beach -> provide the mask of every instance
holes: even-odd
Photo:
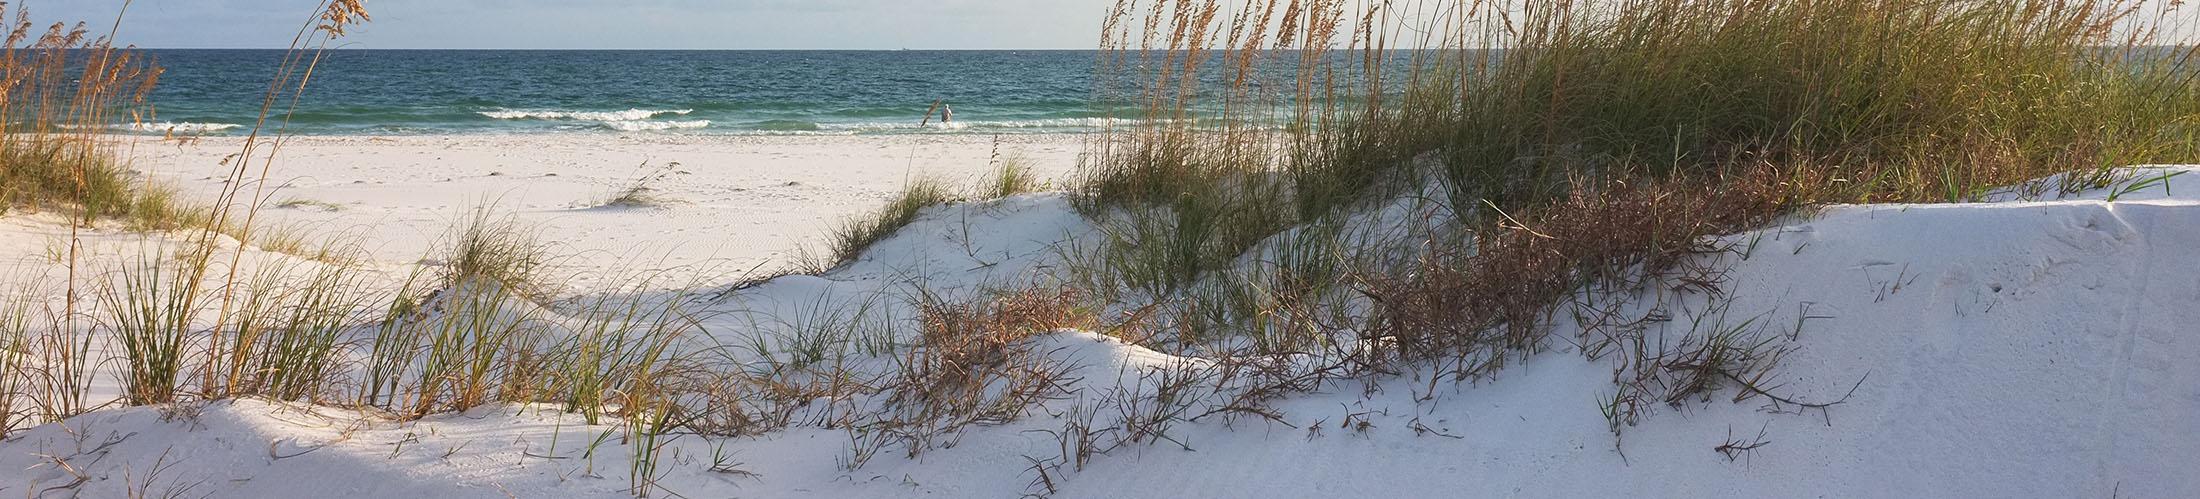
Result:
[[[455,221],[481,205],[518,216],[567,257],[560,262],[581,281],[608,271],[674,267],[709,268],[729,274],[792,263],[806,245],[817,247],[835,224],[876,208],[913,177],[930,176],[965,186],[979,182],[1004,158],[1016,158],[1042,177],[1060,183],[1074,170],[1084,134],[1009,135],[939,134],[800,136],[573,133],[547,134],[408,136],[303,136],[282,138],[269,178],[262,215],[271,224],[307,230],[317,240],[355,242],[377,261],[405,264],[425,259]],[[229,168],[223,160],[241,151],[243,137],[209,137],[180,141],[145,137],[129,146],[136,166],[196,198],[210,199],[223,188]],[[638,184],[651,191],[652,206],[605,206],[608,201]]]
[[[393,2],[370,19],[365,0],[326,0],[293,36],[285,21],[206,19],[36,25],[20,9],[0,81],[0,497],[1152,498],[1513,497],[2200,497],[2199,335],[2200,209],[2200,48],[2171,34],[2200,16],[2200,5],[2112,0],[1481,2],[934,2],[554,2],[590,15],[554,20],[515,2]],[[888,45],[791,47],[720,24],[674,33],[719,14],[854,40],[888,32],[851,16],[914,30]],[[997,38],[984,50],[923,50],[941,39],[1005,29],[1064,34],[1081,50],[1029,50]],[[467,8],[499,18],[452,32],[393,37],[379,27],[463,17]],[[240,44],[157,33],[269,29],[291,40]],[[691,44],[618,44],[620,33],[705,40]],[[1004,23],[983,13],[1019,9],[1054,19]]]

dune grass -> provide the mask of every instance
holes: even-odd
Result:
[[[336,212],[345,210],[344,205],[326,201],[300,198],[287,198],[274,204],[274,207],[286,209],[310,209],[325,212]]]
[[[1132,84],[1103,89],[1139,121],[1095,139],[1077,191],[1088,213],[1112,228],[1103,266],[1123,281],[1162,294],[1229,265],[1255,244],[1290,227],[1353,211],[1436,181],[1442,202],[1472,241],[1425,245],[1431,254],[1410,264],[1361,269],[1363,293],[1404,299],[1377,306],[1396,334],[1472,350],[1488,327],[1536,330],[1542,313],[1584,282],[1674,262],[1700,236],[1747,229],[1799,208],[1824,203],[1973,201],[1999,186],[2024,185],[2027,195],[2050,196],[2113,184],[2127,165],[2200,159],[2200,92],[2192,45],[2166,45],[2156,31],[2179,18],[2120,0],[1941,1],[1645,0],[1618,2],[1421,1],[1354,7],[1343,1],[1251,2],[1234,10],[1214,0],[1125,0],[1110,15],[1101,66]],[[1498,342],[1509,347],[1531,347],[1533,335]],[[2053,186],[2027,182],[2064,173]]]
[[[35,294],[12,292],[0,298],[0,437],[4,437],[35,419],[30,412],[31,404],[25,402],[32,392],[30,376],[24,375],[32,358],[33,338],[32,328]]]
[[[1061,327],[1098,330],[1164,350],[1214,354],[1212,366],[1143,372],[1137,388],[1101,399],[1120,414],[1105,438],[1134,443],[1170,440],[1169,425],[1209,417],[1274,417],[1259,405],[1288,391],[1320,389],[1330,367],[1307,374],[1259,363],[1267,357],[1313,367],[1323,354],[1357,364],[1345,374],[1400,373],[1393,361],[1432,362],[1453,379],[1477,378],[1547,344],[1551,317],[1589,285],[1647,287],[1711,251],[1701,237],[1754,227],[1803,207],[1832,202],[1958,202],[1981,198],[1988,188],[2064,172],[2064,182],[2028,186],[2041,197],[2111,184],[2124,164],[2187,161],[2200,155],[2192,47],[2158,47],[2144,14],[2118,1],[1640,1],[1613,3],[1405,2],[1358,12],[1340,0],[1250,3],[1230,17],[1212,0],[1125,0],[1111,17],[1103,66],[1140,82],[1125,95],[1140,123],[1097,137],[1073,193],[1101,234],[1093,247],[1064,250],[1071,276],[1060,287],[1007,290],[955,301],[919,291],[909,323],[873,318],[872,303],[821,303],[749,345],[711,345],[692,296],[644,285],[558,302],[549,248],[517,219],[482,206],[453,221],[440,270],[413,274],[395,291],[373,287],[354,269],[312,263],[207,287],[210,247],[128,265],[98,294],[123,351],[115,364],[132,404],[257,395],[280,400],[343,401],[407,420],[501,404],[546,404],[626,431],[631,492],[648,495],[673,460],[659,454],[681,433],[746,436],[799,423],[849,432],[851,469],[897,442],[913,457],[968,426],[1016,420],[1067,382],[1027,340]],[[1788,350],[1758,333],[1761,323],[1703,318],[1670,350],[1584,343],[1584,355],[1631,355],[1631,370],[1614,374],[1620,391],[1599,403],[1616,432],[1650,407],[1763,380]],[[947,182],[917,177],[876,211],[834,228],[831,257],[844,264],[913,222],[924,208],[963,199]],[[143,209],[146,227],[162,226],[158,214],[206,213],[188,225],[220,226],[242,215],[179,207],[171,191],[36,187],[57,177],[24,180],[13,201]],[[20,357],[0,357],[0,389],[0,396],[41,392],[43,420],[80,412],[89,384],[66,368],[32,373]],[[89,339],[25,333],[36,308],[0,306],[0,346],[39,353],[40,365],[88,366]],[[1406,216],[1376,219],[1413,229],[1370,244],[1351,218],[1403,197],[1416,203]],[[1004,197],[1035,188],[1022,163],[1006,156],[973,196]],[[1238,390],[1220,407],[1198,414],[1200,383]],[[1088,411],[1079,440],[1058,463],[1084,461],[1096,444]],[[109,163],[66,163],[24,176],[96,170]],[[880,372],[851,372],[850,360],[871,360]],[[727,360],[744,346],[762,360]],[[196,390],[185,373],[206,373]]]
[[[983,183],[978,194],[984,199],[997,199],[1039,191],[1045,187],[1044,182],[1033,173],[1025,157],[1015,153],[1003,154],[995,151],[993,162],[994,170]]]
[[[595,205],[601,208],[661,208],[678,202],[653,186],[663,182],[677,174],[685,174],[678,168],[682,165],[677,162],[669,162],[660,167],[650,168],[646,162],[638,168],[643,173],[633,180],[605,197]]]
[[[55,24],[39,29],[20,5],[11,10],[0,6],[0,18],[10,28],[4,55],[0,55],[0,120],[0,210],[19,207],[63,207],[73,210],[75,218],[88,219],[126,214],[134,201],[129,175],[102,139],[106,126],[150,111],[144,100],[160,74],[143,55],[114,46],[111,40],[94,36],[84,24]]]
[[[120,271],[118,280],[100,288],[99,294],[103,310],[109,315],[106,322],[121,349],[121,376],[126,400],[133,405],[163,404],[177,401],[188,363],[191,341],[199,334],[195,322],[207,306],[206,298],[197,283],[204,275],[181,262],[172,261],[165,251],[155,249],[140,255],[135,265],[125,265]]]
[[[362,275],[358,270],[333,264],[275,264],[261,269],[251,283],[245,303],[233,316],[235,321],[213,340],[228,341],[227,359],[213,358],[207,362],[215,369],[227,366],[221,393],[231,396],[260,396],[276,400],[326,401],[336,377],[344,334],[365,318],[369,309]],[[317,269],[300,269],[302,265],[314,265]]]
[[[853,261],[873,245],[889,237],[912,222],[924,208],[956,201],[962,198],[944,181],[931,177],[920,176],[909,179],[902,189],[887,201],[884,206],[858,217],[844,221],[830,231],[831,257],[836,264]]]
[[[254,127],[222,193],[211,203],[186,202],[173,187],[137,179],[120,162],[106,129],[121,117],[149,117],[142,99],[159,74],[136,55],[91,36],[83,26],[57,25],[40,36],[18,7],[5,57],[0,55],[0,216],[18,209],[65,212],[74,231],[110,219],[138,231],[189,231],[181,244],[151,244],[93,285],[97,308],[77,304],[79,242],[73,231],[53,259],[68,270],[66,304],[53,311],[29,291],[0,302],[0,434],[74,416],[109,403],[88,398],[102,370],[122,384],[124,405],[164,405],[243,397],[355,405],[408,419],[496,404],[560,403],[594,423],[607,414],[625,418],[633,452],[633,491],[649,494],[664,444],[691,425],[685,404],[717,387],[690,386],[689,337],[699,321],[681,306],[699,299],[683,294],[630,293],[578,302],[563,312],[552,308],[548,250],[523,223],[483,206],[452,223],[443,272],[416,274],[393,292],[327,248],[310,252],[310,235],[291,226],[255,231],[257,211],[263,206],[328,208],[309,201],[268,202],[264,188],[271,155],[255,154],[260,127]],[[367,15],[356,0],[322,2],[270,86],[262,113],[272,114],[297,93],[330,42]],[[242,251],[248,246],[320,256],[317,261],[250,262]],[[241,241],[223,262],[220,235]],[[113,337],[114,351],[99,349],[99,337]],[[350,368],[354,352],[364,359],[358,371]],[[351,339],[371,331],[371,345]]]
[[[507,288],[518,295],[547,302],[557,290],[544,270],[553,263],[533,227],[509,214],[501,214],[491,205],[484,204],[469,210],[446,232],[443,243],[444,284],[451,287],[462,286],[475,281]]]
[[[878,208],[852,218],[841,221],[829,231],[828,249],[823,258],[806,258],[813,261],[801,265],[800,273],[817,273],[854,260],[873,245],[891,236],[914,221],[921,210],[933,206],[973,200],[994,200],[1041,191],[1048,188],[1050,184],[1031,170],[1028,158],[1016,152],[1002,152],[997,136],[988,163],[990,171],[972,185],[962,187],[941,178],[925,175],[912,176],[901,189]]]
[[[243,240],[252,238],[246,224],[227,219],[211,204],[185,201],[173,186],[160,183],[129,168],[114,146],[124,140],[108,134],[111,128],[152,119],[154,110],[146,99],[162,72],[148,56],[95,35],[85,23],[55,23],[40,29],[21,6],[0,6],[0,17],[11,29],[0,57],[0,216],[19,210],[65,212],[72,226],[83,227],[110,219],[133,231],[202,230]],[[293,239],[268,246],[275,250],[294,250],[301,255],[313,255]]]

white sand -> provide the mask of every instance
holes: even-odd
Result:
[[[269,205],[262,215],[277,223],[302,225],[320,235],[354,238],[387,263],[420,260],[454,221],[468,209],[487,202],[539,225],[545,239],[560,244],[559,253],[586,256],[565,261],[582,277],[615,266],[704,266],[738,271],[784,263],[804,244],[820,247],[831,224],[877,207],[914,175],[933,175],[968,186],[989,175],[991,155],[1019,156],[1044,179],[1063,180],[1075,166],[1083,137],[1075,135],[1014,135],[995,137],[968,135],[829,136],[706,136],[655,134],[546,134],[514,135],[359,137],[295,137],[284,141],[269,176]],[[223,160],[241,150],[241,138],[206,138],[186,145],[145,138],[133,146],[136,166],[176,185],[196,199],[210,199],[219,192],[229,171]],[[671,203],[657,208],[599,208],[606,199],[671,163],[678,163],[672,174],[646,184]],[[313,205],[284,208],[272,207],[288,199],[336,204],[340,210]]]
[[[1060,433],[1082,412],[1096,428],[1119,428],[1125,410],[1104,401],[1110,393],[1153,393],[1148,371],[1195,363],[1083,331],[1039,336],[1035,350],[1072,367],[1062,398],[1045,400],[1014,423],[972,427],[911,459],[898,443],[851,470],[852,431],[811,425],[729,439],[678,435],[661,451],[660,497],[1015,497],[1052,491],[1065,497],[2200,497],[2192,458],[2200,453],[2200,334],[2199,292],[2200,198],[2179,179],[2177,190],[2151,189],[2108,203],[2103,192],[2056,201],[1836,207],[1727,240],[1748,251],[1705,256],[1732,267],[1722,282],[1732,301],[1652,291],[1620,302],[1629,317],[1660,309],[1677,320],[1646,324],[1645,337],[1656,344],[1678,341],[1699,317],[1711,328],[1754,326],[1791,339],[1795,350],[1766,384],[1799,401],[1845,401],[1825,411],[1801,410],[1724,388],[1706,399],[1656,405],[1616,445],[1596,402],[1611,394],[1615,356],[1588,361],[1561,339],[1489,380],[1458,384],[1425,371],[1340,381],[1274,402],[1274,420],[1182,421],[1169,428],[1169,440],[1127,444],[1080,467],[1064,464]],[[815,234],[832,215],[865,209],[896,185],[914,147],[924,167],[970,175],[986,155],[984,138],[718,139],[618,147],[626,138],[304,139],[285,163],[296,192],[349,206],[336,214],[298,211],[290,216],[369,226],[398,256],[416,252],[468,198],[496,193],[580,248],[607,251],[657,244],[679,261],[773,257]],[[121,497],[140,491],[231,497],[626,497],[633,444],[551,406],[494,407],[402,424],[343,409],[244,400],[209,404],[199,413],[110,408],[27,431],[0,444],[0,495]],[[707,334],[727,344],[787,330],[742,320],[755,314],[800,317],[804,307],[908,293],[913,283],[949,290],[1014,279],[1049,264],[1049,249],[1092,234],[1059,193],[932,208],[857,262],[821,276],[789,276],[708,304]],[[661,211],[584,209],[645,156],[703,166],[668,190],[695,203]],[[0,223],[0,252],[31,260],[53,224],[11,216]],[[1074,143],[1024,143],[1050,169],[1066,168]],[[162,157],[186,166],[221,154],[211,143]],[[1227,404],[1228,392],[1189,401],[1196,413]],[[213,189],[199,165],[181,175],[193,190]],[[1721,444],[1759,442],[1766,445],[1730,456],[1712,450]],[[1553,338],[1582,335],[1582,327],[1560,317]],[[97,234],[96,239],[126,242],[133,234]]]

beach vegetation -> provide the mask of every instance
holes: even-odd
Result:
[[[1140,119],[1095,137],[1071,194],[1096,236],[1058,249],[1062,271],[1026,285],[950,292],[913,285],[908,296],[820,297],[783,318],[749,312],[748,333],[707,331],[709,308],[728,301],[661,284],[664,272],[618,277],[610,288],[560,300],[555,249],[518,217],[484,204],[453,219],[436,266],[421,266],[392,289],[340,260],[292,261],[240,276],[243,246],[218,263],[216,232],[272,250],[308,252],[304,233],[251,230],[264,199],[241,162],[216,204],[193,207],[165,188],[130,187],[97,143],[6,132],[4,192],[12,206],[66,205],[148,229],[215,226],[181,249],[151,248],[101,281],[98,314],[76,310],[76,239],[68,241],[70,288],[60,314],[27,300],[0,302],[0,432],[88,411],[92,367],[112,365],[129,405],[244,397],[340,403],[406,421],[500,405],[551,406],[605,428],[583,459],[623,429],[630,493],[649,496],[680,457],[670,443],[683,435],[744,436],[800,424],[848,434],[847,469],[857,469],[894,444],[913,459],[971,427],[1020,420],[1045,401],[1065,400],[1073,367],[1033,343],[1060,329],[1088,330],[1193,359],[1123,374],[1129,385],[1080,393],[1060,420],[1061,456],[1032,462],[1042,489],[1095,454],[1132,444],[1184,443],[1172,427],[1205,418],[1285,421],[1265,404],[1286,395],[1337,386],[1335,380],[1416,372],[1435,379],[1480,380],[1551,344],[1557,319],[1581,325],[1575,352],[1618,362],[1612,395],[1596,401],[1616,435],[1657,405],[1678,406],[1722,390],[1810,409],[1776,393],[1771,378],[1792,350],[1764,318],[1730,316],[1721,303],[1719,255],[1749,254],[1739,243],[1706,237],[1755,229],[1826,203],[1971,202],[2006,184],[2040,198],[2120,185],[2116,197],[2167,186],[2174,174],[2141,179],[2120,166],[2200,157],[2200,95],[2193,46],[2163,43],[2140,4],[2113,0],[1956,1],[1642,0],[1623,2],[1251,2],[1227,15],[1219,0],[1121,0],[1110,13],[1100,66],[1137,84],[1102,92]],[[936,206],[966,199],[956,186],[919,175],[877,209],[836,226],[817,274],[858,259]],[[1636,325],[1677,320],[1656,310],[1624,318],[1613,297],[1677,297],[1707,297],[1674,342],[1652,341]],[[969,197],[1000,198],[1038,187],[1022,160],[1007,155]],[[350,0],[329,2],[313,33],[334,37],[365,13]],[[615,194],[603,206],[661,206],[651,173]],[[113,359],[98,359],[80,316],[117,340]],[[269,92],[270,109],[299,81],[287,74]],[[285,71],[308,71],[319,56],[297,52]],[[55,47],[81,46],[64,30]]]
[[[86,24],[57,23],[42,27],[31,20],[25,7],[11,5],[0,8],[0,19],[10,29],[0,58],[0,121],[0,210],[25,207],[67,209],[74,218],[87,220],[128,213],[134,200],[133,179],[103,138],[110,125],[144,116],[151,111],[145,100],[160,73],[145,56],[92,33]]]
[[[289,209],[310,209],[325,212],[335,212],[345,210],[345,205],[326,201],[293,197],[277,202],[274,206],[278,208]]]
[[[99,288],[101,307],[108,315],[104,325],[110,328],[121,350],[121,379],[126,401],[133,405],[164,404],[177,401],[187,364],[191,342],[198,334],[195,322],[208,303],[196,281],[203,276],[187,263],[170,260],[163,249],[151,249],[139,255],[135,263],[123,265],[116,279]]]
[[[650,168],[645,162],[641,167],[643,173],[633,180],[604,198],[596,206],[603,208],[661,208],[678,201],[664,194],[655,186],[676,175],[684,173],[679,162],[669,162],[660,167]]]
[[[1751,319],[1703,318],[1679,344],[1644,339],[1639,329],[1671,312],[1622,310],[1617,295],[1724,303],[1721,258],[1749,251],[1713,237],[1757,229],[1828,203],[1970,203],[2003,191],[2038,200],[2115,187],[2166,188],[2126,165],[2182,163],[2200,157],[2199,45],[2166,37],[2181,19],[2144,2],[2112,0],[1963,1],[1653,0],[1607,2],[1417,1],[1369,4],[1332,0],[1232,4],[1211,0],[1123,0],[1109,11],[1098,61],[1101,100],[1117,104],[1114,128],[1090,138],[1071,193],[1100,236],[1060,251],[1070,283],[1127,314],[1101,329],[1161,351],[1226,359],[1314,355],[1330,374],[1433,372],[1460,381],[1487,379],[1516,360],[1550,349],[1562,318],[1581,326],[1581,337],[1565,339],[1587,358],[1627,365],[1602,407],[1617,433],[1652,408],[1697,399],[1721,387],[1781,401],[1764,386],[1792,347]],[[1232,411],[1259,415],[1255,403]]]
[[[916,176],[907,180],[901,190],[888,199],[884,205],[865,214],[841,222],[830,231],[831,253],[835,265],[854,261],[873,245],[888,238],[914,221],[923,209],[960,200],[961,196],[945,181],[930,176]]]
[[[492,204],[484,204],[465,211],[445,235],[442,262],[444,270],[443,281],[446,286],[455,288],[471,285],[488,285],[505,288],[520,296],[546,301],[556,293],[556,284],[545,271],[553,262],[544,243],[532,226],[510,214],[498,212]]]
[[[1101,89],[1133,120],[1092,140],[1075,193],[1109,236],[1092,265],[1121,283],[1159,295],[1183,288],[1290,228],[1363,211],[1400,196],[1436,202],[1453,228],[1422,236],[1423,257],[1355,271],[1360,293],[1378,298],[1373,315],[1400,347],[1427,355],[1499,348],[1533,350],[1550,309],[1587,283],[1631,273],[1656,274],[1699,250],[1698,238],[1754,228],[1799,209],[1827,203],[1972,202],[1999,186],[2020,185],[2029,196],[2054,196],[2112,185],[2129,172],[2120,166],[2200,158],[2200,97],[2193,46],[2159,38],[2176,20],[2138,2],[2057,0],[2007,2],[1861,1],[1402,2],[1350,8],[1343,1],[1255,2],[1237,11],[1211,0],[1125,0],[1111,9],[1099,66],[1131,83]],[[1483,336],[1492,328],[1512,331],[1492,343]]]
[[[993,170],[983,183],[979,195],[984,199],[997,199],[1044,190],[1045,183],[1036,176],[1029,166],[1029,160],[1022,155],[1010,153],[1005,155],[998,155],[993,161]]]

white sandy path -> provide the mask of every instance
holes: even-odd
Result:
[[[284,142],[270,175],[270,205],[293,199],[338,204],[335,212],[316,206],[266,209],[262,214],[275,222],[297,224],[323,236],[355,237],[384,262],[417,261],[464,210],[487,201],[540,225],[546,239],[563,245],[559,253],[589,256],[567,261],[584,280],[597,271],[619,266],[706,266],[732,273],[787,262],[802,245],[820,245],[829,224],[874,208],[900,189],[908,176],[930,174],[968,186],[986,177],[996,137],[975,135],[812,136],[716,136],[641,133],[364,137],[293,137]],[[223,187],[224,159],[240,150],[242,138],[204,138],[188,145],[145,138],[132,147],[134,166],[175,184],[195,199],[210,199]],[[1063,179],[1074,168],[1083,138],[1077,135],[1000,135],[999,153],[1020,156],[1044,179]],[[674,203],[662,208],[593,208],[639,178],[673,161],[678,172],[649,185]]]

